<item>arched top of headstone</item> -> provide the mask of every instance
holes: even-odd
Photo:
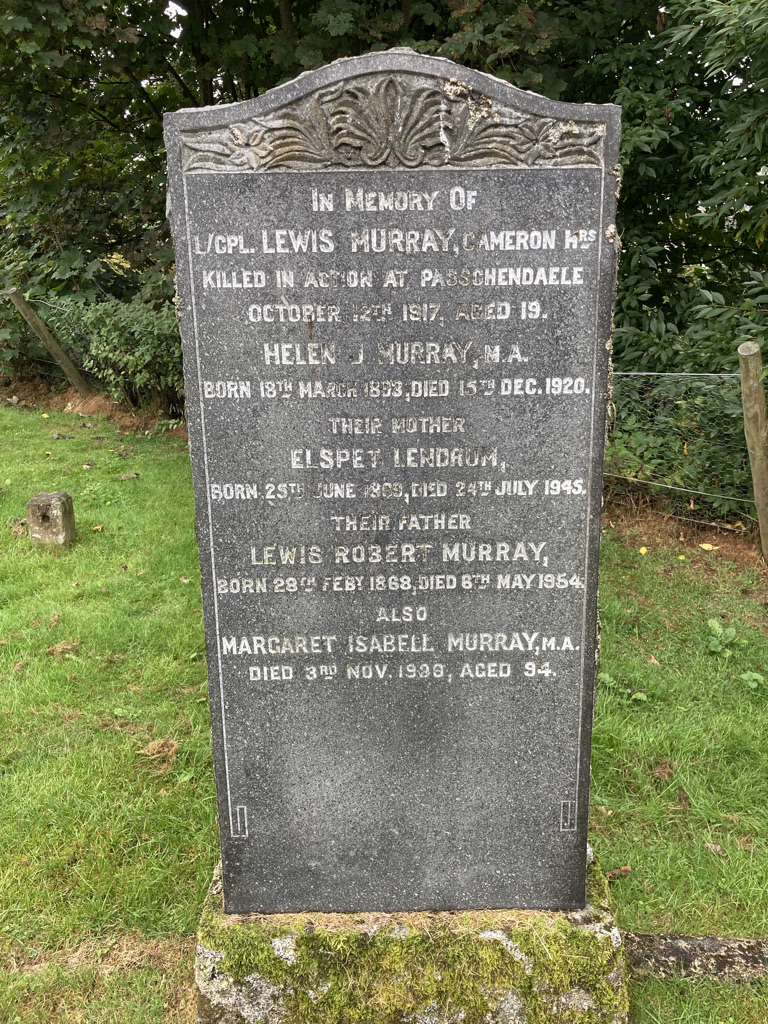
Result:
[[[493,76],[462,67],[446,59],[420,55],[405,47],[341,60],[309,72],[254,99],[234,104],[184,110],[166,115],[169,152],[175,160],[180,155],[183,172],[238,172],[502,167],[513,168],[594,166],[611,169],[617,159],[620,108],[612,105],[572,104],[555,101],[517,88]]]

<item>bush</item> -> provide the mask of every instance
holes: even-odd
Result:
[[[606,473],[619,475],[640,482],[652,482],[687,492],[698,492],[697,504],[706,504],[721,514],[744,512],[744,502],[752,497],[751,473],[744,434],[740,382],[737,376],[663,375],[614,376],[609,438],[606,454]],[[684,500],[690,501],[691,495],[687,493]]]
[[[161,406],[167,411],[180,412],[183,407],[183,379],[180,337],[174,307],[168,302],[154,310],[137,299],[130,301],[81,302],[71,297],[56,297],[55,301],[38,308],[41,315],[61,341],[78,360],[85,371],[92,376],[111,397],[129,402],[134,405]]]

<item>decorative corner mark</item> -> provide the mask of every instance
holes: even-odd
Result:
[[[567,800],[561,802],[561,815],[560,832],[576,831],[576,818],[577,806],[575,801]]]
[[[235,809],[235,820],[232,827],[232,838],[248,838],[248,818],[246,805],[238,805]]]

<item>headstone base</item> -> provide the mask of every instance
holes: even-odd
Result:
[[[201,915],[196,960],[199,1024],[337,1024],[340,1020],[357,1024],[542,1024],[556,1020],[560,1024],[626,1024],[628,1007],[627,976],[621,937],[610,912],[607,883],[596,861],[588,864],[587,907],[578,912],[488,911],[326,914],[224,915],[219,868],[216,872]]]

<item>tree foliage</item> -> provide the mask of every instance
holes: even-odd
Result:
[[[616,316],[616,358],[622,368],[711,370],[734,366],[735,346],[746,337],[765,338],[768,295],[766,244],[768,213],[763,147],[768,108],[768,0],[673,0],[664,6],[641,0],[243,0],[0,0],[0,215],[3,225],[2,256],[6,280],[32,294],[67,293],[84,302],[136,299],[157,308],[172,297],[172,255],[165,216],[162,112],[185,106],[230,102],[253,97],[301,72],[345,56],[407,44],[422,53],[439,54],[549,96],[570,101],[618,102],[623,106],[622,183],[619,224],[623,246]],[[20,349],[8,318],[0,337],[10,353]]]

